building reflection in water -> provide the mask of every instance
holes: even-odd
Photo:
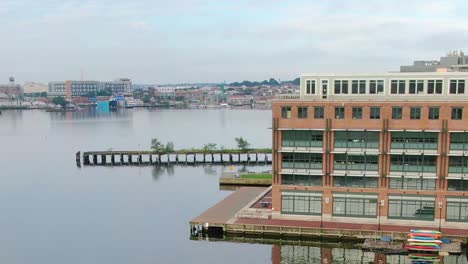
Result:
[[[305,246],[295,245],[278,245],[276,244],[272,246],[271,261],[272,259],[272,264],[301,264],[306,263],[335,264],[368,264],[372,263],[377,264],[395,264],[418,263],[461,264],[468,264],[467,256],[463,255],[456,255],[441,257],[434,255],[434,260],[425,262],[412,262],[407,255],[387,255],[379,253],[364,251],[359,249],[332,247]]]

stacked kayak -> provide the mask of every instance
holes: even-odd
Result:
[[[408,257],[412,264],[423,264],[436,263],[440,263],[439,260],[440,260],[437,254],[418,253],[411,253],[413,254],[409,254]]]
[[[439,231],[427,230],[411,230],[410,234],[408,234],[407,243],[405,247],[408,250],[417,251],[421,251],[438,252],[440,249],[442,243],[441,238],[441,234]]]

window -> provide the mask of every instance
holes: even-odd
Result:
[[[429,107],[428,118],[431,120],[438,120],[439,118],[439,109],[440,111],[439,107]]]
[[[468,150],[468,133],[464,132],[454,132],[450,133],[450,150]]]
[[[429,80],[428,83],[428,94],[442,94],[443,82],[442,80]]]
[[[408,155],[402,154],[404,155],[391,155],[390,164],[390,170],[394,172],[418,172],[422,173],[426,172],[431,173],[436,173],[436,164],[437,158],[436,156],[420,155]]]
[[[450,179],[449,177],[448,182],[448,191],[468,191],[468,180],[460,179]]]
[[[366,92],[366,81],[364,80],[352,80],[352,94],[365,94]]]
[[[308,107],[298,107],[298,118],[302,118],[303,119],[308,117]]]
[[[391,83],[391,94],[405,94],[405,90],[406,82],[405,80],[392,80]]]
[[[449,174],[452,173],[464,174],[468,173],[468,157],[464,156],[450,156],[449,159]]]
[[[378,171],[378,155],[364,155],[358,154],[360,155],[342,154],[334,154],[334,170],[358,171]]]
[[[447,198],[446,219],[447,221],[458,222],[468,222],[468,200],[464,197],[449,197]]]
[[[451,119],[454,120],[462,120],[463,116],[463,108],[461,107],[452,107]]]
[[[333,178],[333,183],[335,187],[343,187],[364,188],[377,188],[378,186],[378,177],[364,177],[358,176],[360,177],[352,176],[338,176]]]
[[[355,119],[362,119],[362,107],[353,107],[352,110],[352,118]]]
[[[401,107],[392,107],[392,119],[402,119],[402,114],[403,108]]]
[[[335,88],[334,91],[335,94],[347,94],[348,92],[348,81],[346,80],[335,80],[334,83],[335,86],[333,87]]]
[[[422,80],[410,80],[409,83],[409,94],[416,94],[423,93],[424,89],[424,81]]]
[[[384,89],[384,81],[382,80],[370,80],[369,87],[370,85],[369,92],[371,94],[376,94],[383,93]]]
[[[322,154],[318,153],[283,153],[282,156],[282,168],[289,169],[322,169]]]
[[[344,119],[345,113],[345,108],[343,107],[335,107],[335,119]]]
[[[322,176],[320,175],[302,175],[286,174],[282,174],[281,177],[281,183],[284,185],[308,186],[322,186]]]
[[[436,179],[415,178],[397,177],[399,178],[391,177],[390,179],[390,183],[389,185],[390,189],[402,189],[423,190],[435,190],[436,186]]]
[[[450,86],[449,90],[450,94],[464,94],[465,92],[465,80],[450,80]]]
[[[306,80],[306,94],[315,94],[316,92],[316,84],[315,80]]]
[[[416,120],[421,118],[421,108],[419,107],[411,107],[410,110],[410,119]]]
[[[285,147],[323,147],[323,131],[318,131],[298,130],[282,130],[282,146]]]
[[[281,114],[282,118],[288,119],[291,118],[291,107],[287,106],[286,107],[282,107],[282,111]]]
[[[314,118],[317,119],[323,119],[324,117],[324,108],[322,107],[314,107]]]
[[[363,194],[355,194],[337,193],[333,193],[333,216],[358,217],[377,217],[377,195]]]
[[[390,195],[388,203],[389,204],[388,215],[388,219],[402,219],[425,220],[429,220],[433,221],[435,213],[435,198],[426,196],[408,196]]]
[[[438,132],[391,132],[391,149],[418,149],[422,150],[427,149],[438,150]]]
[[[334,148],[371,148],[378,149],[379,147],[380,132],[376,131],[336,131],[334,137],[335,141]]]
[[[380,119],[380,107],[370,107],[370,119]]]
[[[318,192],[286,192],[286,191],[281,194],[282,199],[281,212],[285,214],[291,214],[314,215],[320,215],[322,210],[322,194]]]

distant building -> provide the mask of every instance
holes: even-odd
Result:
[[[25,94],[36,94],[43,93],[48,91],[48,85],[40,83],[32,82],[26,82],[23,87],[24,93]]]
[[[440,58],[440,61],[434,60],[427,61],[423,60],[419,61],[414,61],[413,65],[407,66],[400,66],[400,72],[439,72],[460,71],[464,71],[464,72],[468,71],[468,56],[464,55],[463,51],[451,51],[445,56]]]
[[[8,97],[17,97],[21,95],[22,93],[21,86],[17,84],[15,84],[15,79],[14,77],[10,77],[9,79],[9,83],[7,84],[0,84],[0,93],[5,95]]]
[[[131,93],[132,89],[132,84],[130,79],[125,78],[121,78],[114,81],[105,82],[93,81],[64,81],[50,82],[48,88],[48,96],[57,96],[76,97],[83,96],[87,95],[91,93],[97,93],[106,91],[114,95],[119,94]]]

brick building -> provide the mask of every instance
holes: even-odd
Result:
[[[280,99],[273,102],[273,141],[274,151],[273,218],[304,220],[320,222],[320,227],[359,228],[400,231],[412,227],[424,227],[440,229],[455,229],[464,232],[468,229],[468,115],[468,73],[456,72],[351,74],[346,75],[330,74],[305,74],[301,76],[300,98]]]

